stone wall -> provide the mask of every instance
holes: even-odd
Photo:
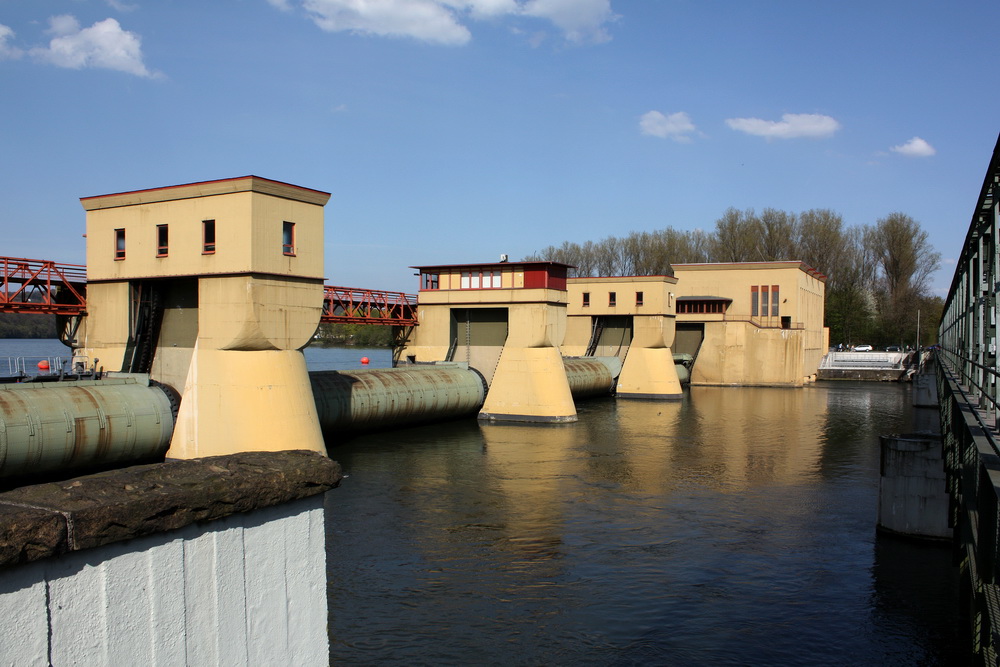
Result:
[[[340,482],[339,465],[312,451],[256,452],[134,467],[60,482],[23,487],[0,495],[0,665],[241,664],[323,665],[329,662],[327,619],[323,493]]]

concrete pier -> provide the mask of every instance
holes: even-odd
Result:
[[[952,531],[948,523],[949,501],[940,435],[929,433],[880,436],[880,476],[878,518],[878,526],[880,530],[908,537],[943,540],[951,539]]]

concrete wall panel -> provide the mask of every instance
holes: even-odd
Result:
[[[325,665],[328,661],[323,495],[316,496],[174,531],[56,557],[0,571],[0,665],[92,665],[189,664],[233,665],[264,664]]]

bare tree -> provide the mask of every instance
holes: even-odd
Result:
[[[849,248],[850,238],[844,228],[842,215],[828,209],[811,209],[798,215],[796,258],[828,276],[827,289],[834,288],[841,275],[848,269]]]
[[[758,217],[761,236],[758,242],[758,260],[763,261],[781,261],[798,259],[797,252],[799,231],[795,214],[771,208],[765,208]]]
[[[759,261],[760,257],[759,242],[762,235],[762,225],[751,208],[743,212],[731,207],[724,212],[723,216],[716,220],[711,254],[715,262],[736,262]]]
[[[874,283],[883,333],[887,341],[900,342],[908,336],[916,321],[916,302],[926,293],[930,277],[940,265],[940,253],[933,250],[928,240],[928,234],[920,228],[919,223],[903,213],[894,212],[876,222],[875,226],[866,229],[864,235],[864,246],[874,259],[878,272]]]

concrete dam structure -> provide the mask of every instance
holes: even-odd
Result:
[[[324,219],[328,193],[252,176],[82,198],[87,218],[86,283],[71,276],[48,307],[61,315],[62,338],[80,358],[102,360],[100,369],[146,377],[151,386],[173,391],[165,452],[161,434],[145,436],[135,455],[146,456],[146,447],[172,460],[243,451],[301,448],[323,453],[339,433],[475,415],[481,420],[562,423],[576,421],[576,400],[613,393],[621,399],[678,400],[684,383],[796,386],[812,381],[826,335],[821,322],[824,277],[798,262],[679,266],[677,276],[569,278],[570,266],[554,262],[508,262],[417,267],[421,285],[416,301],[383,306],[364,296],[364,311],[342,294],[331,303],[323,277]],[[310,342],[320,320],[344,317],[394,326],[394,369],[348,373],[308,373],[301,350]],[[399,311],[395,319],[380,319],[379,309]]]

